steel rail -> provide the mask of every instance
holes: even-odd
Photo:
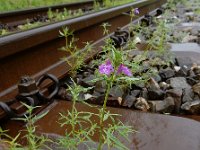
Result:
[[[61,10],[65,8],[69,10],[81,9],[83,8],[92,7],[94,3],[94,1],[92,0],[87,0],[80,2],[76,2],[64,4],[62,4],[50,6],[41,7],[28,9],[12,11],[0,13],[0,23],[7,24],[20,24],[22,22],[26,21],[26,20],[34,17],[38,15],[44,16],[42,15],[47,15],[48,10],[51,9],[53,11],[57,10]]]
[[[200,137],[199,134],[200,123],[194,120],[184,118],[158,114],[148,113],[137,111],[128,110],[120,108],[114,108],[108,107],[107,109],[113,114],[120,114],[119,119],[126,125],[132,126],[137,132],[129,135],[129,140],[123,140],[123,144],[124,144],[131,150],[135,149],[136,150],[166,150],[170,149],[175,150],[186,150],[190,149],[195,150],[199,150]],[[50,138],[55,139],[59,138],[61,136],[65,136],[66,128],[60,127],[59,120],[59,112],[67,113],[67,111],[71,110],[72,106],[71,102],[57,100],[41,112],[41,114],[47,112],[48,110],[48,114],[44,117],[36,122],[37,130],[37,134],[43,134]],[[15,128],[23,130],[24,128],[22,122],[16,122],[11,121],[8,125],[9,132],[11,136],[15,136],[18,134],[18,130]],[[77,102],[76,107],[77,111],[85,112],[89,112],[97,114],[99,112],[96,108],[81,104]],[[97,143],[99,135],[97,131],[92,138]],[[95,115],[92,119],[98,123],[99,118]],[[105,127],[108,123],[112,123],[108,119],[105,123]],[[177,144],[178,140],[182,144]],[[83,147],[79,149],[84,149]]]
[[[68,26],[72,30],[74,30],[75,37],[80,39],[77,43],[79,48],[83,48],[84,45],[83,42],[90,41],[97,42],[97,45],[100,45],[99,39],[103,38],[102,28],[100,26],[103,22],[107,22],[111,24],[110,32],[115,31],[117,27],[122,27],[130,22],[130,17],[122,13],[129,12],[133,8],[138,7],[141,11],[140,15],[143,15],[161,6],[166,0],[159,1],[155,0],[144,0],[128,4],[105,10],[99,12],[68,20],[30,30],[7,36],[0,38],[0,67],[1,73],[0,80],[1,84],[0,91],[0,99],[9,99],[15,96],[17,92],[15,85],[21,76],[26,74],[31,75],[37,78],[42,74],[46,72],[52,73],[58,77],[59,79],[65,76],[69,68],[67,68],[65,63],[59,60],[62,57],[67,55],[57,49],[64,45],[65,40],[58,37],[59,30],[64,26]]]

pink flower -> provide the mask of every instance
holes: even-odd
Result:
[[[110,75],[113,71],[114,73],[114,69],[112,65],[110,60],[107,60],[106,63],[99,66],[99,72],[102,74]]]
[[[135,8],[134,10],[134,14],[137,15],[140,13],[138,8]]]
[[[130,70],[127,68],[129,67],[127,67],[122,64],[121,64],[118,69],[117,71],[117,75],[118,74],[122,73],[128,76],[132,76],[132,74]]]
[[[106,63],[100,65],[99,68],[99,73],[102,74],[109,75],[114,72],[114,69],[112,65],[110,60],[107,60]],[[123,74],[128,76],[132,76],[132,74],[130,70],[125,65],[121,64],[118,68],[117,73],[118,74],[124,73]]]

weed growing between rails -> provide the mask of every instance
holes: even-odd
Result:
[[[134,132],[134,131],[131,126],[127,126],[125,125],[121,122],[115,119],[114,116],[120,116],[117,114],[112,114],[108,111],[106,110],[107,108],[106,103],[107,105],[108,98],[111,88],[116,80],[116,82],[123,81],[127,82],[131,81],[133,82],[138,79],[130,77],[133,76],[131,72],[125,65],[121,64],[117,64],[119,63],[118,59],[121,59],[116,55],[118,55],[117,51],[113,51],[113,57],[112,62],[108,59],[105,63],[99,66],[99,73],[103,76],[96,80],[105,80],[106,82],[106,90],[105,97],[103,105],[103,108],[99,109],[99,120],[100,118],[99,127],[99,143],[98,150],[101,150],[103,145],[107,145],[109,149],[112,147],[114,147],[118,149],[129,149],[115,136],[116,132],[121,136],[127,139],[128,141],[128,136],[129,134]],[[111,119],[113,121],[106,128],[104,125],[105,121],[109,120],[107,119]],[[126,77],[120,76],[121,73],[126,75],[129,77]],[[114,65],[111,64],[113,63]],[[118,65],[118,70],[117,68]]]
[[[32,107],[34,106],[30,106],[24,103],[22,103],[27,109],[27,114],[24,115],[24,118],[16,118],[13,120],[17,120],[22,121],[26,123],[25,128],[24,130],[20,131],[20,133],[14,138],[13,138],[6,134],[6,131],[2,130],[2,128],[0,128],[0,138],[2,137],[6,139],[3,139],[3,143],[7,143],[6,144],[9,149],[10,150],[35,150],[44,149],[49,149],[49,148],[46,144],[46,142],[52,142],[51,140],[46,137],[42,135],[37,135],[36,132],[36,128],[37,128],[34,124],[35,122],[45,116],[48,112],[44,113],[41,115],[36,115],[38,116],[33,115],[33,110],[40,106]],[[26,145],[25,147],[21,145],[21,144],[17,142],[20,141],[20,136],[24,134],[23,139],[26,143]]]
[[[108,111],[107,110],[107,103],[109,95],[111,89],[114,84],[121,84],[125,83],[132,84],[136,81],[141,80],[138,78],[133,78],[132,73],[124,63],[125,58],[121,50],[114,47],[113,42],[110,38],[107,38],[105,43],[106,43],[102,48],[105,55],[101,57],[103,58],[105,63],[101,64],[96,72],[97,74],[97,78],[92,81],[94,82],[98,81],[102,81],[102,80],[106,81],[106,87],[105,96],[103,104],[103,107],[99,109],[99,124],[98,128],[99,132],[99,143],[98,150],[101,150],[103,146],[107,146],[109,149],[113,147],[119,149],[129,149],[120,141],[120,137],[123,137],[127,139],[129,134],[134,132],[134,130],[129,126],[124,125],[123,123],[118,120],[114,118],[121,115],[117,114],[112,114]],[[102,26],[104,30],[104,34],[108,36],[108,30],[109,24],[105,23]],[[108,120],[112,120],[112,123],[110,123],[106,126],[105,127],[105,122]],[[118,136],[115,135],[120,135]]]
[[[82,9],[73,10],[68,10],[65,8],[64,7],[63,12],[59,12],[57,9],[55,12],[50,9],[48,10],[47,15],[48,16],[44,16],[40,21],[35,21],[28,19],[27,19],[25,24],[19,25],[16,28],[16,30],[24,31],[27,30],[46,25],[64,20],[81,16],[85,14],[87,14],[82,11]],[[14,33],[15,31],[10,31],[7,26],[3,27],[4,28],[0,29],[0,36],[2,36]]]
[[[69,61],[69,57],[67,57],[61,58],[66,61],[69,66],[71,67],[70,72],[72,77],[75,77],[78,71],[83,67],[85,63],[84,61],[85,59],[91,51],[92,50],[92,46],[91,46],[90,42],[86,42],[85,45],[84,51],[80,52],[79,51],[79,50],[75,44],[75,42],[79,39],[75,39],[75,38],[72,31],[68,31],[70,30],[66,27],[61,31],[60,32],[60,36],[65,38],[65,46],[64,46],[59,49],[68,53],[66,54],[70,54],[70,58],[73,58],[72,62]]]
[[[60,121],[61,127],[65,126],[67,127],[65,136],[64,137],[59,139],[59,144],[61,148],[64,148],[72,150],[76,150],[80,144],[83,145],[84,145],[89,149],[93,148],[90,146],[93,145],[94,145],[94,141],[90,138],[94,135],[95,131],[96,133],[97,123],[93,122],[91,118],[96,114],[89,112],[79,112],[76,108],[76,104],[77,102],[81,102],[91,107],[95,107],[93,106],[91,106],[85,103],[84,100],[80,99],[80,93],[82,92],[86,92],[93,88],[82,88],[84,87],[77,85],[72,79],[73,83],[71,86],[68,86],[68,90],[70,93],[72,97],[72,108],[70,112],[68,109],[67,114],[64,114],[60,113]]]

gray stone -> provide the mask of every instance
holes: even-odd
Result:
[[[113,97],[122,97],[124,93],[124,90],[122,89],[123,88],[117,85],[115,86],[113,86],[110,91],[109,95]]]
[[[83,85],[88,86],[94,86],[95,84],[96,83],[91,81],[94,80],[96,77],[93,75],[89,75],[89,76],[83,79],[82,80]]]
[[[152,112],[156,112],[167,113],[172,113],[174,110],[175,106],[174,99],[172,97],[168,97],[163,100],[155,101],[149,101],[151,109]]]
[[[187,66],[188,68],[192,67],[193,63],[193,62],[190,57],[176,57],[176,61],[177,63],[180,67]]]
[[[194,71],[193,70],[189,70],[188,75],[190,77],[194,77],[195,75]]]
[[[182,89],[187,88],[191,88],[191,86],[187,83],[186,78],[182,77],[173,77],[175,78],[171,78],[166,81],[169,82],[170,86],[173,88],[178,88]]]
[[[168,97],[172,97],[174,99],[175,107],[175,112],[178,113],[179,113],[182,102],[182,89],[171,89],[167,91],[167,95]]]
[[[174,97],[176,97],[181,98],[182,96],[182,92],[183,94],[182,89],[178,88],[176,89],[170,89],[166,91],[167,96]]]
[[[194,67],[193,70],[195,74],[196,75],[200,74],[200,66],[196,66],[198,67]]]
[[[194,94],[194,98],[192,99],[196,100],[200,100],[199,95],[198,94]]]
[[[174,76],[175,74],[174,70],[170,68],[168,68],[160,70],[159,74],[162,79],[165,80]]]
[[[143,88],[141,93],[140,96],[141,97],[146,98],[144,99],[148,99],[148,90],[145,88]]]
[[[151,66],[164,66],[167,64],[165,63],[167,62],[163,61],[164,60],[158,57],[155,58],[150,60],[150,62],[149,62]]]
[[[187,36],[183,38],[182,42],[184,43],[197,42],[198,41],[198,37],[193,35],[187,35]]]
[[[98,81],[95,83],[95,87],[94,90],[100,93],[105,93],[106,89],[106,81]]]
[[[151,108],[150,107],[146,100],[147,99],[145,99],[141,97],[139,97],[138,99],[137,97],[135,104],[134,105],[136,109],[146,112],[147,111]]]
[[[171,86],[165,82],[160,82],[159,85],[162,90],[165,90],[169,88]]]
[[[188,89],[183,89],[183,93],[182,100],[183,103],[191,101],[193,101],[194,95],[194,93],[192,89],[190,88]]]
[[[196,84],[192,87],[192,88],[194,92],[200,96],[200,82]]]
[[[191,77],[186,77],[187,83],[192,86],[198,83],[199,82]]]
[[[151,76],[156,82],[160,82],[162,79],[159,74],[154,74]]]
[[[195,76],[194,75],[193,79],[200,81],[200,74],[199,74]]]
[[[94,90],[93,94],[91,94],[95,97],[97,97],[101,96],[101,93],[97,91]]]
[[[179,77],[181,76],[186,77],[187,76],[190,69],[186,66],[182,66],[178,72],[176,72],[176,76],[180,76]]]
[[[129,93],[131,94],[125,95],[127,96],[123,99],[122,106],[129,107],[129,108],[133,106],[134,102],[136,101],[136,97],[138,97],[140,95],[141,91],[142,90],[133,90]]]
[[[147,84],[148,84],[147,88],[153,90],[159,90],[160,88],[159,84],[151,77],[148,82]]]
[[[187,51],[192,52],[194,52],[199,53],[200,47],[197,43],[173,43],[175,44],[170,44],[171,46],[171,51],[176,52],[181,52],[185,51],[183,52],[189,52]],[[183,58],[183,62],[181,59],[180,62],[181,66],[185,65],[189,67],[190,68],[191,63],[195,62],[190,60],[192,59],[189,57],[185,57],[185,55],[182,55]],[[186,61],[185,63],[184,61],[185,59]],[[178,58],[180,58],[179,56]]]
[[[140,95],[141,91],[142,90],[132,90],[131,93],[132,96],[137,97]]]
[[[159,89],[157,90],[149,89],[148,92],[148,96],[149,100],[160,100],[164,99],[165,93],[163,90]]]
[[[174,66],[175,73],[176,72],[177,72],[182,68],[179,66]]]
[[[199,115],[200,113],[200,100],[197,100],[193,101],[184,103],[181,107],[181,109],[186,111],[192,114]]]
[[[132,95],[127,95],[124,99],[122,103],[122,106],[126,107],[130,107],[129,108],[133,106],[136,100],[136,97]]]
[[[145,83],[143,82],[137,82],[137,84],[135,84],[135,88],[136,87],[140,89],[144,88],[145,87]],[[138,78],[140,78],[139,76]]]

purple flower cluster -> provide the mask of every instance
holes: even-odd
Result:
[[[114,72],[114,69],[112,65],[110,60],[107,60],[105,64],[101,64],[99,67],[99,70],[100,74],[110,75],[110,74]],[[118,67],[117,74],[121,74],[122,73],[128,76],[132,76],[132,74],[130,70],[124,65],[122,64]]]
[[[112,65],[110,60],[107,60],[106,63],[99,66],[99,72],[102,74],[110,75],[113,71],[114,73],[114,69]]]
[[[134,14],[137,15],[140,13],[138,8],[135,8],[134,10]]]

